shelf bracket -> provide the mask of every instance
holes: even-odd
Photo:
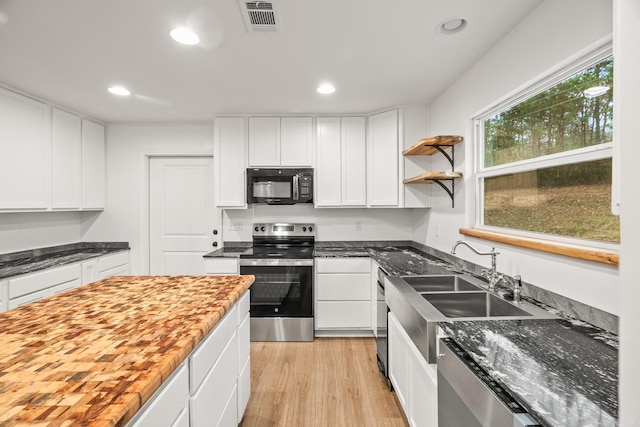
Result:
[[[449,162],[451,165],[453,171],[454,167],[454,146],[445,146],[446,148],[451,147],[451,156],[441,147],[443,146],[435,145],[432,147],[434,148],[440,152]]]
[[[451,189],[448,188],[441,180],[437,179],[432,179],[432,181],[439,185],[439,186],[445,190],[450,197],[452,201],[452,208],[454,208],[454,198],[455,184],[455,180],[451,179]]]

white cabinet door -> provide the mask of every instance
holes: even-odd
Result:
[[[409,385],[407,361],[408,350],[404,330],[391,311],[388,315],[388,370],[389,377],[394,387],[397,396],[406,415],[408,411],[408,395]]]
[[[412,427],[438,427],[438,409],[437,376],[437,367],[434,365],[428,365],[423,357],[413,343],[409,341],[407,356],[408,356],[409,384],[408,401],[409,412],[407,417]]]
[[[342,144],[341,151],[342,163],[341,167],[342,173],[342,206],[366,206],[366,141],[365,118],[361,117],[343,117],[341,120],[341,138]]]
[[[81,205],[81,181],[82,177],[81,156],[81,120],[79,116],[54,108],[52,112],[52,209],[79,209]]]
[[[105,130],[103,125],[87,120],[82,119],[82,209],[104,209],[105,205]]]
[[[51,114],[50,107],[45,104],[1,88],[0,90],[0,209],[46,209],[50,207],[51,197]]]
[[[238,207],[242,208],[246,207],[246,170],[247,166],[246,149],[247,144],[246,137],[246,119],[241,117],[231,117],[227,118],[216,118],[214,124],[214,168],[215,178],[214,185],[216,206],[227,208]]]
[[[311,117],[289,117],[285,118],[281,118],[281,129],[280,166],[300,167],[304,166],[311,167],[313,162],[312,155],[313,157],[312,131],[313,123]]]
[[[84,261],[81,264],[81,279],[82,285],[95,282],[100,279],[99,270],[99,264],[97,259],[90,260]]]
[[[369,116],[369,131],[367,137],[367,162],[368,170],[367,174],[368,202],[369,206],[398,206],[399,200],[399,168],[398,123],[398,114],[397,109]]]
[[[249,117],[249,167],[280,166],[280,118],[270,117]]]
[[[341,127],[340,118],[334,117],[321,117],[316,119],[316,154],[315,187],[316,192],[315,199],[315,206],[319,207],[328,206],[342,206],[342,160]]]

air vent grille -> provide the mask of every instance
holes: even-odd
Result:
[[[275,3],[272,1],[253,1],[239,0],[239,2],[247,30],[250,32],[279,32],[277,11]]]

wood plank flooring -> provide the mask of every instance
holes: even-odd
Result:
[[[252,392],[241,426],[242,427],[290,426],[301,427],[347,426],[354,427],[404,427],[408,425],[393,393],[389,391],[377,369],[375,340],[371,338],[316,338],[314,342],[307,343],[289,342],[251,342],[251,370]]]

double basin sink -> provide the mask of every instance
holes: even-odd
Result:
[[[442,276],[408,276],[401,278],[444,316],[448,318],[473,318],[513,316],[532,316],[532,314],[506,301],[502,298],[487,291],[458,275],[446,275]]]
[[[428,363],[435,363],[437,359],[437,327],[439,322],[497,320],[557,319],[557,316],[535,305],[525,301],[516,303],[505,300],[502,296],[487,290],[487,284],[481,280],[466,274],[451,274],[445,275],[402,276],[388,277],[387,282],[385,300],[390,309],[416,345]]]

